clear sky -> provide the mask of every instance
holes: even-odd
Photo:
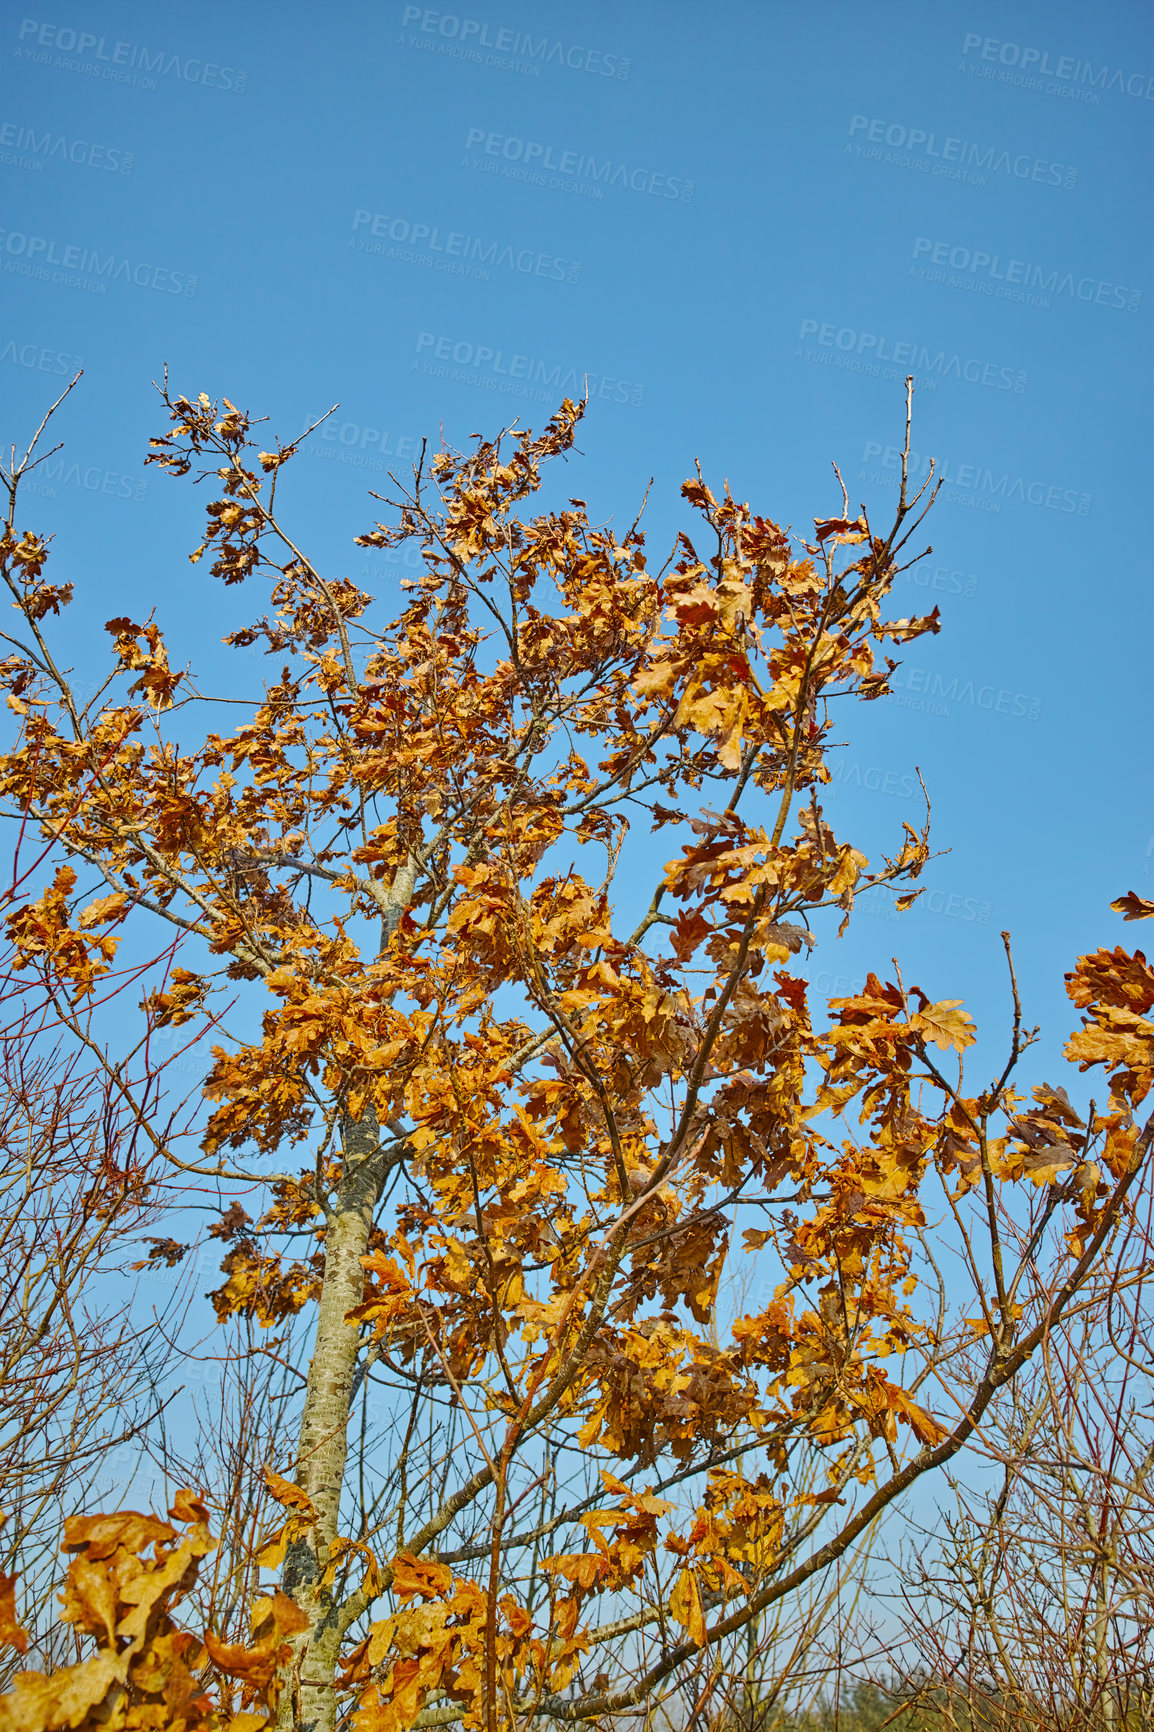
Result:
[[[899,593],[901,613],[940,604],[944,631],[911,647],[894,701],[862,712],[829,811],[840,833],[875,851],[917,814],[915,764],[935,798],[931,894],[899,922],[863,908],[856,935],[815,955],[813,971],[833,991],[899,951],[928,992],[1003,1012],[999,929],[1014,933],[1030,1019],[1043,1018],[1055,1045],[1072,1023],[1060,976],[1080,950],[1141,937],[1106,906],[1127,888],[1154,895],[1150,711],[1150,142],[1154,111],[1154,13],[1136,0],[1087,5],[745,0],[461,0],[460,7],[200,1],[25,0],[2,7],[0,435],[25,436],[79,361],[86,375],[58,423],[67,448],[27,497],[22,522],[58,534],[54,579],[79,586],[68,633],[80,677],[104,618],[156,609],[177,660],[218,666],[220,634],[259,607],[188,567],[200,499],[141,463],[161,419],[150,383],[167,366],[177,389],[228,395],[289,436],[339,400],[325,439],[288,471],[292,521],[328,566],[390,584],[402,573],[350,546],[376,514],[366,494],[427,435],[460,441],[514,417],[536,424],[588,374],[593,399],[581,441],[586,457],[564,480],[599,515],[630,519],[653,474],[652,545],[680,518],[675,493],[694,463],[797,531],[836,506],[830,459],[879,522],[893,503],[905,372],[918,376],[914,447],[944,462],[949,481],[932,523],[933,554]]]

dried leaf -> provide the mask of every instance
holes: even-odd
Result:
[[[1112,910],[1121,914],[1126,921],[1154,917],[1154,901],[1140,897],[1136,892],[1130,891],[1110,904]]]
[[[685,1629],[689,1640],[699,1646],[705,1643],[706,1627],[699,1589],[693,1572],[688,1566],[681,1571],[669,1603],[670,1615]]]
[[[911,1028],[943,1050],[953,1047],[960,1053],[973,1043],[976,1037],[975,1024],[960,1010],[961,1000],[944,1000],[913,1013],[909,1019]]]

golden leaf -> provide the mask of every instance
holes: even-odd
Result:
[[[706,1636],[705,1620],[699,1591],[693,1571],[686,1566],[680,1573],[677,1584],[671,1596],[669,1607],[671,1616],[685,1628],[690,1641],[699,1647],[704,1643]]]
[[[961,1000],[946,1000],[927,1006],[924,1010],[913,1013],[909,1019],[911,1028],[943,1050],[953,1047],[960,1053],[973,1043],[976,1037],[974,1023],[960,1010]]]

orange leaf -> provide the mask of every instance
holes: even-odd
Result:
[[[76,919],[76,927],[81,930],[113,920],[118,921],[123,920],[128,908],[128,900],[122,893],[115,893],[101,897],[85,907]]]
[[[12,1647],[22,1654],[27,1652],[28,1636],[17,1620],[15,1601],[16,1576],[0,1572],[0,1643]]]
[[[317,1520],[316,1512],[311,1500],[302,1489],[266,1466],[262,1470],[268,1492],[278,1503],[300,1515],[306,1516],[311,1522]]]
[[[918,1405],[904,1390],[887,1382],[884,1386],[885,1397],[891,1410],[906,1420],[921,1443],[934,1447],[949,1435],[949,1428],[943,1425],[926,1410]]]
[[[408,1552],[402,1552],[397,1555],[394,1565],[392,1588],[397,1597],[404,1599],[419,1595],[424,1599],[434,1599],[447,1594],[452,1584],[452,1573],[448,1566],[423,1559],[418,1559]]]
[[[170,1518],[174,1521],[209,1523],[209,1512],[201,1496],[187,1487],[177,1491],[169,1511]]]

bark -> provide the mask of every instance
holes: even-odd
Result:
[[[382,1147],[376,1116],[370,1107],[358,1122],[344,1121],[344,1172],[326,1231],[325,1268],[304,1404],[294,1481],[309,1495],[318,1515],[311,1532],[288,1547],[281,1587],[310,1618],[310,1628],[292,1639],[293,1659],[284,1672],[276,1725],[285,1732],[332,1732],[337,1717],[333,1683],[342,1632],[331,1588],[318,1585],[330,1545],[338,1533],[341,1497],[348,1451],[347,1430],[358,1351],[358,1330],[345,1321],[347,1313],[363,1299],[364,1271],[361,1262],[388,1171],[397,1157],[396,1142],[389,1137]]]

